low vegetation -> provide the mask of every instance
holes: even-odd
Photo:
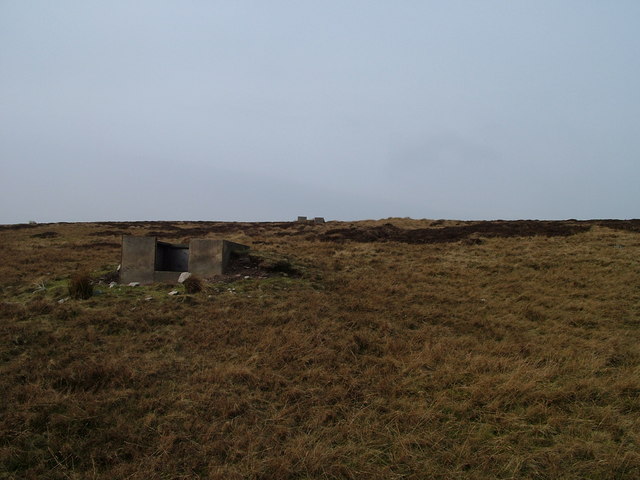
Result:
[[[385,221],[323,224],[182,222],[45,224],[0,227],[3,260],[0,265],[0,479],[343,479],[469,479],[640,478],[640,222],[467,222],[391,219]],[[152,234],[173,242],[201,236],[224,238],[252,246],[252,259],[224,278],[202,279],[200,292],[186,286],[176,295],[167,295],[176,285],[108,286],[120,258],[119,244],[121,233]],[[77,270],[90,272],[81,278],[92,278],[93,295],[74,295]]]
[[[91,297],[93,293],[93,286],[91,278],[89,274],[85,272],[77,272],[70,277],[69,284],[69,294],[72,298],[77,299],[87,299]]]
[[[204,287],[204,281],[199,277],[194,275],[190,275],[183,283],[186,293],[192,294],[197,293],[202,291]]]

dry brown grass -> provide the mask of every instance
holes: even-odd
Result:
[[[389,223],[404,229],[456,227],[460,222],[395,219],[319,225],[217,223],[59,224],[0,230],[3,248],[0,276],[0,478],[102,479],[291,478],[469,479],[516,478],[640,478],[640,233],[597,225],[575,235],[496,238],[428,244],[321,241],[323,233],[338,228],[364,229]],[[169,297],[165,286],[106,288],[88,300],[62,300],[70,273],[82,267],[96,278],[119,263],[118,240],[123,231],[139,234],[157,232],[170,241],[209,234],[248,244],[269,258],[295,264],[301,273],[209,285],[202,293]]]
[[[91,297],[93,293],[93,288],[91,276],[85,272],[75,272],[71,277],[69,281],[68,291],[70,296],[75,299],[87,299]]]
[[[204,289],[204,282],[199,276],[192,275],[184,281],[183,284],[186,292],[192,294],[200,292]]]

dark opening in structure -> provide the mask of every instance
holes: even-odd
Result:
[[[185,245],[176,245],[163,242],[157,242],[156,246],[155,267],[155,271],[166,271],[181,272],[188,271],[189,267],[189,247]]]

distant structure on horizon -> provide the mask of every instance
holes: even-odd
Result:
[[[325,221],[324,217],[315,217],[311,220],[310,220],[305,216],[298,216],[297,218],[297,222],[302,223],[310,223],[321,224],[325,223]]]

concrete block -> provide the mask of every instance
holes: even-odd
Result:
[[[189,267],[188,271],[194,274],[204,276],[221,275],[223,268],[223,241],[212,239],[191,239],[189,247]]]
[[[315,224],[324,224],[325,222],[325,221],[324,217],[315,217],[313,221],[314,221]]]
[[[156,237],[140,237],[123,235],[122,240],[122,252],[120,276],[120,283],[127,284],[133,282],[138,282],[144,284],[148,284],[153,283],[156,253]]]
[[[249,247],[245,245],[225,240],[222,240],[223,244],[223,251],[222,268],[223,273],[234,255],[240,255],[248,253]]]
[[[122,258],[120,276],[121,283],[138,282],[142,284],[147,284],[155,282],[164,283],[178,283],[181,278],[185,278],[188,272],[206,277],[223,274],[233,255],[246,253],[250,247],[233,242],[213,239],[192,239],[189,246],[157,242],[155,237],[137,237],[124,235],[122,239]]]
[[[298,216],[297,218],[297,222],[303,222],[303,223],[307,222],[307,217],[305,216]]]

